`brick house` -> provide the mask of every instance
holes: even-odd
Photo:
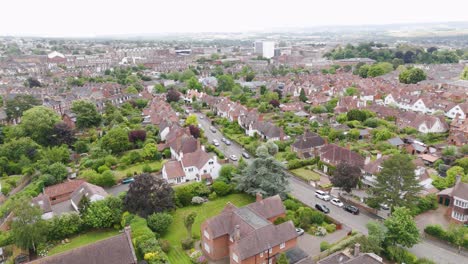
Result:
[[[279,195],[263,199],[261,195],[257,195],[257,201],[244,207],[239,208],[230,203],[228,203],[222,212],[218,215],[209,219],[202,223],[201,228],[201,241],[203,253],[211,260],[219,260],[225,258],[229,258],[229,263],[233,264],[268,263],[276,263],[276,259],[279,254],[288,250],[296,246],[297,234],[293,223],[290,221],[274,226],[273,222],[279,217],[284,217],[286,212]]]
[[[319,149],[320,160],[324,162],[323,170],[326,174],[329,170],[328,165],[334,166],[335,167],[342,163],[346,163],[351,165],[356,166],[362,169],[364,167],[365,159],[359,154],[346,148],[344,148],[334,144],[326,144]]]
[[[450,217],[452,221],[457,223],[464,224],[468,224],[468,184],[460,181],[460,177],[457,175],[457,182],[454,187],[443,190],[438,193],[438,202],[443,205],[448,206],[448,210],[446,211],[446,215]]]
[[[48,196],[51,202],[51,206],[56,204],[70,199],[72,194],[84,181],[82,180],[71,180],[63,183],[58,184],[47,187],[44,190],[44,194]]]
[[[309,158],[315,156],[318,149],[326,143],[326,141],[318,135],[314,133],[307,131],[303,134],[303,135],[299,136],[296,140],[291,146],[291,150],[297,154],[299,158]]]

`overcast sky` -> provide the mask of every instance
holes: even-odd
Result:
[[[57,37],[64,36],[72,37],[123,34],[143,34],[173,32],[235,32],[265,30],[281,27],[305,27],[325,25],[352,25],[427,22],[468,21],[468,0],[392,0],[388,1],[376,0],[221,0],[0,0],[0,35],[28,35]]]

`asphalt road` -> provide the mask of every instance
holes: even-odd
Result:
[[[315,207],[315,204],[320,203],[325,204],[330,210],[329,216],[343,223],[354,230],[362,233],[367,234],[366,224],[370,221],[379,221],[376,216],[362,212],[358,215],[353,215],[329,203],[319,199],[314,196],[315,188],[295,178],[288,172],[290,176],[290,191],[292,195],[308,206]],[[422,242],[408,250],[420,258],[424,257],[431,259],[437,263],[446,264],[455,264],[468,263],[468,258],[457,253],[455,249],[444,245],[437,244],[428,240],[423,239]],[[205,115],[201,120],[202,113],[196,113],[198,118],[199,123],[205,131],[205,135],[211,144],[214,139],[217,139],[220,143],[219,149],[228,157],[234,154],[239,158],[244,150],[241,146],[234,142],[229,146],[221,142],[222,134],[217,128],[215,134],[209,129],[211,125],[210,121]]]

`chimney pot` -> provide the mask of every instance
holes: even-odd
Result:
[[[360,252],[360,244],[358,243],[356,243],[354,249],[354,255],[355,257],[359,256]]]
[[[235,226],[234,235],[234,241],[239,241],[240,239],[240,226],[238,225]]]

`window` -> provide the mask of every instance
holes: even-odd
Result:
[[[285,247],[285,243],[284,242],[280,244],[280,249],[286,248]]]
[[[234,237],[230,236],[229,237],[230,242],[233,242],[233,238]]]
[[[209,233],[205,230],[204,231],[204,236],[208,239],[210,239],[210,237]]]
[[[456,211],[452,211],[452,216],[453,218],[458,220],[461,221],[467,221],[468,219],[468,215],[465,215]]]
[[[215,163],[213,161],[209,161],[209,165],[213,165]]]
[[[454,202],[455,206],[463,208],[468,208],[468,202],[461,200],[457,199],[456,198]]]
[[[188,171],[191,172],[193,171],[193,168],[189,168]]]
[[[270,248],[269,251],[270,255],[272,252],[272,248]]]
[[[264,256],[262,251],[260,254],[260,257],[263,257]]]
[[[237,263],[238,263],[238,257],[234,252],[232,255],[232,259]]]
[[[204,248],[206,252],[210,253],[210,248],[208,244],[206,243],[204,243]]]

